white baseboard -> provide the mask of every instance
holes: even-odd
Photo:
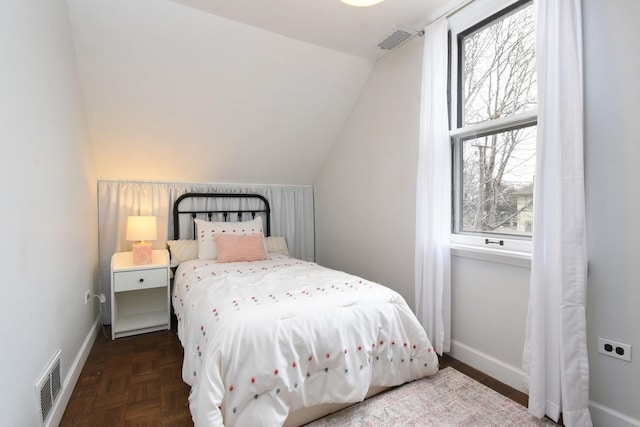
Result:
[[[523,370],[457,341],[451,340],[451,350],[449,354],[456,359],[473,367],[487,374],[501,382],[506,384],[515,389],[528,394],[523,384],[524,372]]]
[[[618,411],[594,401],[590,401],[589,405],[592,421],[594,426],[621,427],[640,427],[640,421]]]
[[[525,393],[527,392],[523,385],[524,371],[460,342],[452,340],[450,355],[456,359],[473,367],[512,387]],[[595,427],[640,427],[640,421],[618,411],[594,401],[590,401],[589,406],[592,420]]]
[[[58,426],[62,419],[65,410],[78,379],[91,350],[99,330],[100,322],[100,316],[98,316],[91,327],[70,368],[68,373],[63,382],[60,397],[55,404],[51,411],[49,419],[45,426],[48,427]]]

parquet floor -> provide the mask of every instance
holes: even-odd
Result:
[[[183,352],[175,331],[163,331],[112,340],[101,332],[98,336],[80,376],[59,426],[124,427],[180,427],[193,426],[187,402],[190,387],[182,381],[181,374]]]
[[[189,387],[181,380],[181,371],[183,352],[175,331],[170,330],[117,339],[113,341],[101,332],[97,338],[77,383],[59,426],[114,427],[193,427],[187,401]],[[440,362],[441,368],[449,366],[480,382],[519,403],[526,406],[528,396],[457,360],[445,355]]]

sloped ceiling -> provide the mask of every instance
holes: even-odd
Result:
[[[171,0],[179,3],[229,19],[309,43],[369,59],[377,59],[389,52],[378,48],[377,44],[399,27],[406,27],[417,31],[424,29],[425,25],[448,11],[463,0],[388,0],[371,7],[355,7],[347,5],[337,0]]]
[[[311,184],[348,119],[374,63],[368,56],[344,52],[347,48],[321,46],[300,35],[300,40],[230,19],[194,7],[167,0],[68,0],[69,10],[80,79],[84,94],[98,178],[168,181]],[[323,11],[323,1],[340,3],[336,0],[261,0],[257,2],[246,0],[211,1],[201,2],[200,7],[219,5],[226,13],[246,11],[249,3],[271,5],[254,15],[271,15],[265,19],[275,25],[283,16],[310,24],[315,13],[302,14],[297,4],[314,5]],[[334,31],[332,20],[324,21],[326,35]],[[403,0],[386,0],[392,5]],[[348,14],[357,12],[348,8]]]

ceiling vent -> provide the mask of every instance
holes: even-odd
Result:
[[[378,45],[379,48],[385,50],[391,50],[395,49],[405,43],[409,40],[418,35],[418,31],[409,28],[403,27],[398,27],[395,31],[382,40]]]

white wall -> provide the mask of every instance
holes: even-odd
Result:
[[[640,284],[637,279],[640,275],[640,230],[637,225],[640,214],[640,145],[637,141],[640,130],[640,52],[634,45],[640,37],[640,3],[635,0],[583,0],[584,27],[586,123],[586,172],[590,275],[588,285],[587,334],[590,363],[592,414],[596,426],[640,426]],[[420,42],[414,41],[375,64],[358,104],[316,181],[316,209],[317,259],[323,263],[387,283],[413,302],[413,231],[418,122],[418,96],[420,89]],[[452,260],[452,355],[521,390],[521,362],[528,294],[529,268],[455,256]],[[600,335],[634,345],[635,354],[632,364],[597,354],[597,339]],[[376,210],[385,207],[393,208],[391,218]]]
[[[640,39],[640,3],[636,0],[584,0],[586,104],[586,174],[589,263],[587,322],[591,380],[590,398],[598,404],[592,412],[596,421],[601,421],[609,409],[634,418],[636,427],[640,425],[640,230],[637,223],[640,216],[640,52],[635,43]],[[605,337],[633,345],[632,363],[617,360],[597,353],[597,337]],[[614,425],[601,422],[597,425]]]
[[[419,132],[420,88],[422,52],[421,38],[415,38],[400,49],[389,54],[377,62],[351,115],[349,120],[315,182],[316,236],[316,258],[319,263],[366,277],[371,280],[384,283],[400,292],[410,305],[414,307],[414,255],[416,171],[418,150],[416,143]]]
[[[490,261],[480,260],[463,256],[452,256],[452,288],[451,292],[452,316],[452,336],[451,355],[489,374],[499,380],[523,391],[521,363],[525,336],[525,327],[529,287],[530,268]]]
[[[81,80],[86,99],[91,135],[94,143],[98,178],[173,181],[301,184],[310,184],[327,155],[355,102],[372,66],[371,61],[304,43],[228,20],[167,0],[68,0]]]
[[[61,370],[63,381],[71,381],[70,372],[86,338],[90,336],[97,311],[84,303],[84,290],[95,288],[95,273],[97,257],[97,232],[96,191],[85,117],[77,75],[65,0],[14,0],[0,2],[0,140],[3,149],[0,158],[0,180],[3,184],[2,208],[3,241],[0,262],[3,302],[0,312],[0,340],[2,347],[0,370],[0,424],[8,426],[34,426],[38,424],[34,384],[57,349],[62,349]]]

